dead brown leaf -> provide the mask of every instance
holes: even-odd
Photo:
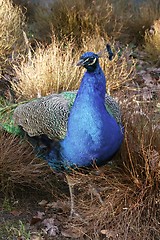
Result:
[[[20,216],[22,213],[22,211],[16,210],[12,210],[10,213],[14,216]]]
[[[57,235],[58,233],[59,235],[59,230],[57,226],[56,227],[54,218],[46,218],[48,219],[44,219],[42,223],[44,226],[43,230],[45,234],[48,234],[49,236],[53,236],[52,237]]]
[[[112,230],[108,229],[103,229],[102,231],[101,229],[101,234],[107,236],[105,237],[111,239],[109,238],[113,239],[116,239],[118,237],[118,233]]]
[[[47,205],[48,201],[44,200],[43,200],[38,203],[38,204],[43,207],[44,206],[45,207]]]
[[[45,213],[43,212],[39,212],[38,210],[37,215],[33,216],[31,220],[30,225],[34,225],[34,224],[38,223],[38,222],[43,220]]]
[[[65,230],[61,231],[62,236],[67,237],[72,239],[76,238],[74,239],[82,237],[84,234],[83,230],[82,232],[82,227],[81,227],[73,226],[75,227],[71,227]]]

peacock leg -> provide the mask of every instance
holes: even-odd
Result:
[[[75,208],[74,199],[74,184],[69,175],[66,174],[66,177],[69,188],[70,197],[70,201],[71,205],[69,206],[71,206],[70,211],[70,217],[74,217],[72,216],[77,215],[74,208]]]
[[[75,206],[74,202],[75,204],[74,197],[74,187],[75,183],[70,176],[66,174],[66,177],[69,188],[70,196],[71,207],[70,210],[70,218],[76,217],[82,222],[86,224],[88,224],[87,220],[86,222],[85,220],[86,219],[82,218],[80,214],[75,211]]]

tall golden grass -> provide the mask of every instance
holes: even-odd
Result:
[[[40,46],[36,49],[32,56],[27,56],[25,60],[18,64],[14,65],[14,69],[20,82],[12,84],[13,88],[17,94],[19,96],[26,99],[30,99],[36,97],[44,96],[53,92],[59,92],[63,90],[67,90],[72,89],[77,87],[78,88],[80,76],[80,71],[76,68],[75,63],[76,52],[73,56],[74,45],[71,41],[66,44],[60,43],[53,38],[52,44],[47,47]]]
[[[78,89],[83,72],[84,74],[84,69],[76,67],[76,63],[83,52],[88,51],[98,52],[106,48],[105,47],[107,38],[103,38],[99,36],[95,36],[94,38],[85,38],[83,48],[77,49],[75,42],[71,40],[67,42],[60,42],[54,37],[51,44],[47,47],[39,46],[33,54],[26,57],[24,55],[23,61],[16,64],[14,67],[17,77],[20,80],[17,82],[13,82],[12,86],[16,93],[18,98],[29,99],[47,95],[54,92],[58,92]],[[107,55],[104,50],[104,56],[99,60],[105,73],[107,80],[107,90],[111,91],[116,89],[122,86],[126,81],[131,81],[135,74],[135,65],[136,63],[133,59],[129,57],[131,51],[127,48],[124,48],[121,53],[121,55],[119,58],[119,49],[115,54],[113,61],[109,61]],[[111,44],[112,49],[114,50],[115,46]]]
[[[24,41],[23,32],[25,25],[25,17],[22,13],[21,9],[17,6],[13,6],[12,2],[9,0],[0,0],[0,51],[0,62],[2,69],[6,65],[8,61],[12,59],[12,55],[15,53],[17,54],[20,52],[24,52],[25,50],[25,46]]]

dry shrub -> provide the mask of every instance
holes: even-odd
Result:
[[[110,36],[110,34],[115,37],[119,35],[121,27],[120,22],[116,21],[115,17],[112,12],[112,6],[109,2],[105,0],[96,1],[80,0],[82,1],[74,0],[76,1],[70,0],[67,1],[63,0],[55,1],[47,8],[37,5],[36,8],[33,4],[30,14],[29,18],[32,22],[29,27],[33,35],[36,39],[43,40],[47,39],[53,30],[58,38],[62,40],[65,36],[75,38],[78,46],[81,45],[81,41],[84,36],[91,36],[99,32],[102,36],[106,31]]]
[[[52,44],[47,47],[41,46],[38,47],[33,54],[33,56],[28,57],[26,61],[22,61],[18,66],[16,65],[14,66],[17,76],[20,81],[17,83],[13,83],[13,87],[16,92],[18,96],[28,99],[36,97],[44,96],[53,92],[58,92],[69,89],[78,88],[80,77],[80,72],[76,66],[76,53],[72,54],[75,50],[75,46],[73,42],[61,43],[53,39]]]
[[[102,37],[106,33],[115,37],[119,34],[121,27],[120,23],[116,21],[113,15],[112,10],[112,6],[108,1],[100,0],[91,2],[87,0],[79,1],[77,0],[73,2],[72,0],[66,2],[65,0],[62,0],[55,3],[53,15],[53,22],[52,20],[53,29],[57,34],[61,34],[62,39],[64,35],[68,36],[70,35],[76,38],[76,40],[80,43],[83,38],[87,36],[91,37],[93,35],[100,34]]]
[[[111,166],[106,166],[102,168],[92,171],[88,174],[76,173],[72,176],[74,182],[77,187],[77,200],[76,204],[78,213],[81,213],[84,220],[83,230],[87,236],[89,235],[90,239],[100,239],[106,236],[107,239],[130,240],[132,239],[143,240],[159,239],[160,233],[159,225],[160,217],[160,188],[160,150],[159,146],[160,138],[160,134],[159,123],[153,123],[152,121],[154,113],[151,114],[143,108],[143,114],[135,112],[134,108],[125,114],[125,140],[120,152],[114,159],[117,162],[112,162]]]
[[[133,44],[133,41],[138,44],[142,43],[144,41],[145,31],[150,28],[150,27],[153,23],[153,21],[159,18],[160,14],[160,8],[159,1],[155,0],[136,1],[128,0],[124,0],[118,1],[110,0],[113,6],[113,12],[116,16],[116,20],[121,22],[121,24],[123,27],[120,36],[121,40],[129,42],[130,40]]]
[[[160,65],[160,19],[156,21],[154,21],[154,23],[151,29],[146,31],[145,38],[145,51],[149,54],[147,55],[149,59],[153,60],[155,62],[159,62]]]
[[[17,53],[21,51],[24,51],[25,47],[24,43],[23,32],[25,22],[25,18],[20,8],[12,5],[12,1],[8,0],[0,0],[0,30],[1,28],[0,35],[0,62],[1,66],[6,65],[8,61],[7,57],[11,59],[13,53]]]
[[[154,20],[158,19],[160,14],[160,8],[158,0],[149,0],[140,2],[136,1],[128,0],[122,0],[118,1],[112,0],[89,1],[87,0],[77,1],[70,0],[68,1],[62,0],[58,1],[55,1],[46,8],[39,5],[30,4],[28,8],[29,28],[29,34],[34,38],[45,41],[50,41],[50,35],[53,30],[59,39],[63,39],[65,35],[65,37],[71,37],[75,38],[77,46],[81,46],[83,37],[90,36],[94,35],[98,33],[102,36],[106,33],[111,37],[115,39],[119,38],[124,41],[129,42],[135,40],[138,44],[144,40],[145,31],[152,25]]]
[[[60,42],[53,37],[52,44],[47,47],[41,46],[37,47],[36,51],[32,55],[28,55],[26,59],[14,66],[19,82],[13,82],[12,86],[16,93],[18,97],[25,99],[29,99],[33,98],[47,95],[54,92],[58,92],[78,89],[84,70],[85,69],[76,67],[76,63],[78,60],[81,54],[87,51],[99,52],[99,51],[104,49],[106,44],[109,40],[107,35],[104,39],[100,36],[96,36],[92,38],[86,37],[83,40],[83,48],[78,50],[73,40]],[[103,57],[100,59],[100,63],[105,73],[107,80],[107,90],[111,91],[116,89],[123,85],[126,82],[132,80],[135,73],[135,61],[130,57],[130,52],[129,48],[124,48],[121,52],[117,50],[115,44],[111,44],[112,49],[116,48],[115,52],[115,56],[113,60],[109,62],[107,54],[106,55],[104,51]]]
[[[74,38],[77,46],[82,47],[83,38],[87,36],[91,37],[97,34],[103,36],[107,33],[110,37],[115,39],[119,38],[128,42],[135,40],[137,44],[144,40],[145,31],[152,25],[154,20],[158,19],[160,14],[160,8],[158,0],[148,0],[141,3],[135,2],[131,0],[122,0],[118,1],[112,0],[97,0],[91,2],[87,0],[78,1],[68,0],[70,1],[61,0],[59,1],[55,1],[50,4],[48,8],[34,3],[28,2],[26,3],[28,23],[28,35],[30,39],[44,41],[50,43],[50,36],[53,30],[57,38],[63,40],[63,37]],[[15,9],[19,9],[17,6]]]
[[[57,188],[57,181],[55,175],[45,162],[39,159],[36,159],[32,147],[26,141],[12,135],[2,132],[0,132],[0,187],[2,192],[9,193],[14,192],[14,188],[21,187],[29,186],[31,188],[47,191],[51,193],[55,192]]]

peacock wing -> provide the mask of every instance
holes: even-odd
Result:
[[[15,124],[16,124],[22,127],[25,132],[27,132],[30,137],[42,135],[44,134],[48,136],[48,138],[53,139],[63,139],[65,136],[67,127],[67,123],[70,110],[69,106],[70,102],[69,99],[64,98],[63,94],[51,94],[51,95],[34,100],[29,102],[25,104],[22,104],[17,107],[14,112],[13,117]]]
[[[106,94],[105,97],[105,104],[106,108],[110,115],[114,117],[119,125],[120,123],[121,125],[121,113],[119,105],[110,95]]]

